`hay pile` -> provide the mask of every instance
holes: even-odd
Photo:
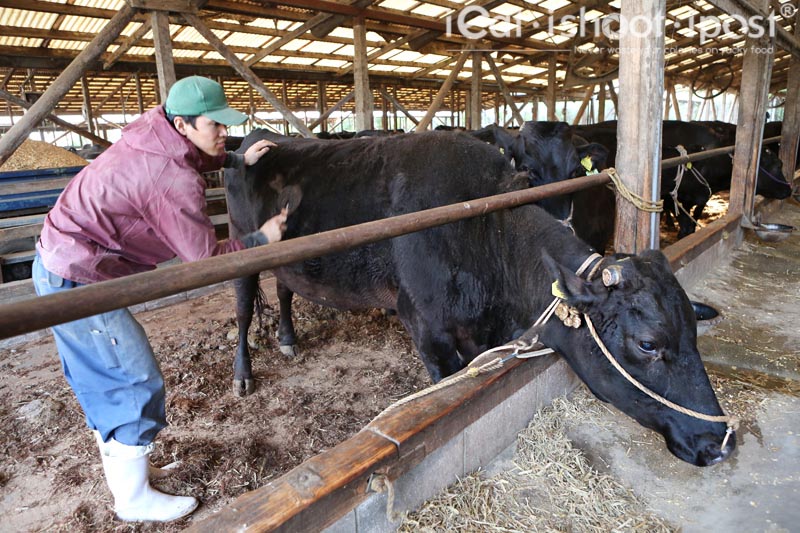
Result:
[[[643,502],[615,479],[594,469],[581,450],[575,448],[566,434],[564,420],[594,418],[586,411],[605,409],[584,391],[578,389],[570,399],[560,398],[538,412],[528,427],[519,434],[513,469],[487,478],[479,472],[460,480],[416,512],[408,514],[398,531],[405,533],[418,532],[458,531],[469,533],[508,532],[590,532],[629,531],[670,532],[676,529],[648,510]]]
[[[9,171],[43,169],[51,168],[83,166],[87,165],[87,160],[63,148],[44,142],[27,139],[20,146],[0,167],[0,171]]]

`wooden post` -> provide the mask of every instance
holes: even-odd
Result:
[[[301,120],[297,118],[263,82],[205,25],[198,16],[188,13],[182,13],[183,18],[191,25],[227,60],[229,64],[277,110],[295,127],[303,137],[314,137],[313,133],[309,130]]]
[[[597,85],[599,90],[598,97],[597,118],[596,122],[601,122],[605,121],[605,117],[606,91],[605,84],[601,83]]]
[[[607,86],[612,102],[614,106],[614,113],[615,117],[619,117],[619,109],[617,95],[612,82],[607,82]]]
[[[783,163],[784,174],[791,183],[795,170],[798,147],[800,143],[800,59],[792,55],[789,67],[787,86],[787,91],[781,137],[780,158]],[[800,39],[800,10],[798,10],[795,19],[794,36]]]
[[[248,103],[249,111],[248,115],[249,123],[249,128],[251,131],[256,128],[255,121],[256,108],[253,96],[253,91],[252,87],[248,87]]]
[[[468,56],[471,52],[472,46],[468,44],[462,51],[450,73],[440,88],[425,115],[418,123],[414,130],[416,132],[424,131],[430,124],[434,115],[441,105],[449,91],[459,72],[463,66]]]
[[[173,57],[171,37],[169,27],[169,17],[167,12],[159,11],[151,11],[151,23],[155,52],[157,75],[160,81],[159,86],[161,102],[166,102],[167,96],[171,87],[176,81],[176,77]]]
[[[472,51],[472,64],[470,90],[470,121],[468,128],[475,130],[480,129],[481,125],[482,105],[482,89],[481,85],[482,71],[482,52],[478,51]]]
[[[592,84],[587,87],[585,94],[580,107],[573,122],[574,126],[575,125],[579,124],[585,112],[589,102],[591,99],[596,85]]]
[[[286,80],[282,80],[281,87],[281,99],[283,104],[288,108],[287,87]],[[284,135],[288,136],[290,133],[289,124],[284,115],[283,121],[283,125]]]
[[[93,114],[92,111],[91,99],[87,77],[85,75],[81,77],[81,87],[83,100],[82,109],[83,118],[86,123],[88,131],[93,134],[96,133]]]
[[[144,106],[140,75],[138,72],[134,74],[137,98],[137,107],[139,115],[144,114]]]
[[[318,95],[317,100],[317,107],[321,118],[324,114],[327,103],[327,83],[320,81],[317,84]],[[327,120],[324,119],[319,122],[320,127],[320,131],[327,132]]]
[[[616,166],[623,182],[628,189],[647,200],[657,201],[660,197],[659,175],[660,171],[662,98],[652,98],[652,95],[662,95],[664,90],[664,27],[651,22],[664,20],[666,9],[665,0],[621,0],[621,19],[628,21],[631,30],[620,35],[620,67],[619,76],[620,98],[624,99],[625,105],[618,108],[619,113]],[[659,214],[642,211],[628,201],[620,200],[617,204],[617,213],[615,235],[615,250],[619,253],[637,253],[646,249],[659,247]]]
[[[669,116],[671,108],[671,97],[670,90],[671,86],[667,86],[665,90],[663,94],[664,94],[664,117],[663,115],[664,120],[669,120]]]
[[[125,3],[103,29],[78,55],[22,117],[7,133],[0,138],[0,165],[6,161],[10,156],[24,141],[35,127],[53,110],[60,100],[83,74],[89,64],[97,60],[100,56],[133,18],[137,10]]]
[[[675,112],[676,120],[681,121],[681,113],[677,96],[675,85],[671,83],[670,88],[670,93],[674,110]]]
[[[742,69],[742,75],[740,91],[740,112],[738,118],[728,214],[740,214],[750,220],[753,213],[755,198],[755,189],[765,117],[774,53],[766,53],[762,51],[774,46],[774,37],[770,37],[768,29],[762,38],[748,37],[745,42],[745,53]],[[758,5],[763,8],[767,8],[769,0],[761,0]],[[762,49],[761,53],[753,52]]]
[[[687,91],[688,97],[687,101],[686,120],[689,121],[693,121],[693,98],[694,94],[690,86]]]
[[[369,84],[366,32],[366,26],[363,16],[353,18],[354,50],[353,71],[355,95],[355,122],[357,131],[373,129],[373,121],[374,105],[372,93]]]
[[[557,65],[555,53],[550,57],[548,69],[548,83],[545,102],[547,107],[547,121],[556,121],[556,84],[557,82],[556,77]]]

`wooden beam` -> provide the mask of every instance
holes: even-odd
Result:
[[[748,0],[707,0],[710,4],[730,15],[734,15],[744,20],[748,20],[754,15],[760,16],[762,21],[767,21],[769,17],[769,4],[760,0],[756,3],[752,3]],[[800,60],[800,39],[787,31],[781,25],[776,23],[773,27],[776,29],[773,42]],[[765,24],[764,26],[768,33],[769,27]],[[768,34],[764,37],[770,37]]]
[[[476,130],[481,128],[482,116],[482,59],[483,53],[480,51],[472,51],[472,63],[470,87],[470,121],[468,128]]]
[[[606,97],[606,88],[604,83],[600,83],[598,86],[598,98],[597,117],[596,122],[601,122],[605,120],[605,116],[606,110],[605,111]]]
[[[334,112],[338,110],[345,104],[354,98],[355,94],[355,90],[352,90],[332,106],[326,110],[321,114],[319,118],[314,121],[309,125],[309,129],[312,130],[319,125],[324,123],[330,115]],[[323,127],[323,131],[327,131],[327,127]]]
[[[135,14],[137,10],[124,3],[119,10],[92,42],[87,47],[83,49],[67,68],[63,71],[28,111],[0,140],[0,165],[6,161],[10,156],[24,141],[32,130],[47,116],[74,84],[84,73],[88,64],[96,61],[99,57],[118,36]]]
[[[346,22],[349,17],[342,15],[336,15],[324,14],[324,19],[316,23],[311,29],[311,33],[318,39],[322,39],[328,36],[329,33]],[[351,6],[362,9],[366,8],[373,4],[375,0],[354,0],[350,2]]]
[[[428,128],[435,114],[438,110],[452,86],[472,49],[472,45],[468,44],[462,51],[450,73],[442,85],[430,106],[425,115],[416,126],[414,131],[417,132],[423,131]]]
[[[623,183],[630,191],[647,200],[656,201],[660,199],[659,177],[660,173],[662,99],[651,96],[664,94],[664,47],[665,39],[662,27],[650,24],[650,31],[636,31],[622,32],[620,39],[620,67],[619,76],[620,96],[626,103],[619,109],[616,166]],[[619,253],[638,253],[649,248],[659,249],[659,214],[642,211],[628,201],[618,201],[615,234],[615,251]],[[621,18],[632,22],[636,30],[636,21],[662,20],[666,11],[665,0],[621,0]]]
[[[751,220],[755,203],[755,191],[768,95],[768,89],[774,55],[770,53],[746,53],[744,59],[740,92],[740,109],[736,132],[736,138],[728,212],[743,215],[747,220]],[[750,51],[774,46],[774,38],[766,35],[761,38],[748,37],[745,42],[745,48]],[[766,6],[766,0],[761,0],[761,6]]]
[[[108,70],[112,66],[151,29],[151,19],[148,18],[130,37],[126,38],[123,42],[105,61],[103,65],[103,70]]]
[[[176,81],[175,67],[173,57],[172,44],[169,26],[169,19],[166,13],[159,11],[152,11],[150,17],[154,43],[157,72],[159,82],[160,102],[166,102],[169,90]]]
[[[354,53],[353,66],[355,97],[355,126],[357,131],[373,129],[374,104],[369,82],[369,67],[367,56],[366,28],[363,17],[355,17],[353,21]]]
[[[81,77],[81,87],[83,99],[83,117],[89,131],[94,134],[95,132],[95,125],[92,111],[91,96],[88,81],[85,75]]]
[[[572,124],[579,124],[592,97],[594,91],[595,85],[591,83],[587,88],[583,99],[580,107]]]
[[[197,13],[198,9],[198,3],[205,4],[205,1],[199,2],[195,0],[127,0],[133,7],[147,11],[157,11],[181,13]]]
[[[232,52],[228,48],[196,15],[185,13],[181,16],[192,26],[220,53],[243,78],[249,83],[278,111],[293,125],[303,137],[314,137],[313,133],[309,130],[301,120],[297,118],[263,82]]]
[[[415,125],[419,125],[419,120],[409,113],[409,112],[394,96],[390,94],[383,88],[381,88],[380,93],[386,100],[392,103],[396,110],[401,112],[415,124]],[[394,128],[397,129],[397,126]]]
[[[90,132],[63,120],[53,114],[49,114],[44,117],[63,128],[73,132],[101,146],[106,147],[111,146],[110,142]],[[4,90],[0,90],[0,98],[24,109],[29,109],[32,105]]]
[[[678,99],[677,97],[675,85],[671,83],[669,90],[674,110],[675,110],[676,120],[681,121],[681,113]]]
[[[490,54],[485,54],[485,58],[496,80],[507,105],[510,107],[513,117],[517,122],[520,127],[523,125],[524,121],[518,108],[509,90],[502,77],[502,75],[495,62]]]
[[[619,117],[619,111],[617,94],[615,88],[614,90],[613,82],[609,81],[606,84],[608,91],[610,97],[614,106],[615,117]]]
[[[552,54],[549,60],[548,67],[548,83],[546,91],[545,100],[547,111],[547,121],[556,121],[556,98],[557,82],[556,78],[557,62],[555,54]]]

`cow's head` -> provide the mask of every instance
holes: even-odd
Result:
[[[782,167],[782,163],[777,154],[769,147],[764,147],[761,152],[758,175],[757,178],[756,193],[768,198],[783,199],[789,197],[792,191],[791,186],[787,181],[784,175]]]
[[[585,175],[586,170],[581,161],[588,156],[593,162],[592,168],[598,168],[594,161],[600,154],[600,146],[590,142],[577,148],[574,143],[571,128],[565,122],[526,122],[521,129],[511,150],[516,169],[527,173],[529,185],[533,187],[561,181]],[[558,219],[565,219],[569,216],[571,208],[571,195],[563,195],[545,199],[537,203]]]
[[[690,301],[674,276],[666,259],[660,252],[649,250],[637,256],[616,256],[604,258],[599,271],[590,283],[544,254],[544,262],[569,306],[588,315],[602,341],[616,360],[630,375],[652,391],[678,405],[709,416],[723,415],[701,360],[696,344],[696,320]],[[559,352],[598,398],[612,404],[645,426],[662,434],[670,451],[680,459],[699,466],[711,465],[726,458],[735,447],[735,434],[728,439],[725,449],[721,449],[727,428],[725,423],[707,421],[676,411],[640,391],[611,364],[592,337],[582,316],[579,328],[569,327],[553,316],[541,331],[541,342]]]

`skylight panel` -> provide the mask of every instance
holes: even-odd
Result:
[[[281,63],[282,64],[310,65],[311,65],[317,61],[317,58],[301,57],[285,57]]]
[[[281,48],[282,50],[291,51],[295,51],[299,50],[306,45],[310,43],[310,41],[305,39],[295,39],[285,44]]]
[[[385,0],[378,5],[380,6],[389,9],[401,11],[407,11],[416,6],[419,2],[416,0]]]
[[[426,4],[424,3],[416,7],[411,10],[411,13],[434,18],[439,18],[451,11],[450,9],[443,7],[431,4]]]

